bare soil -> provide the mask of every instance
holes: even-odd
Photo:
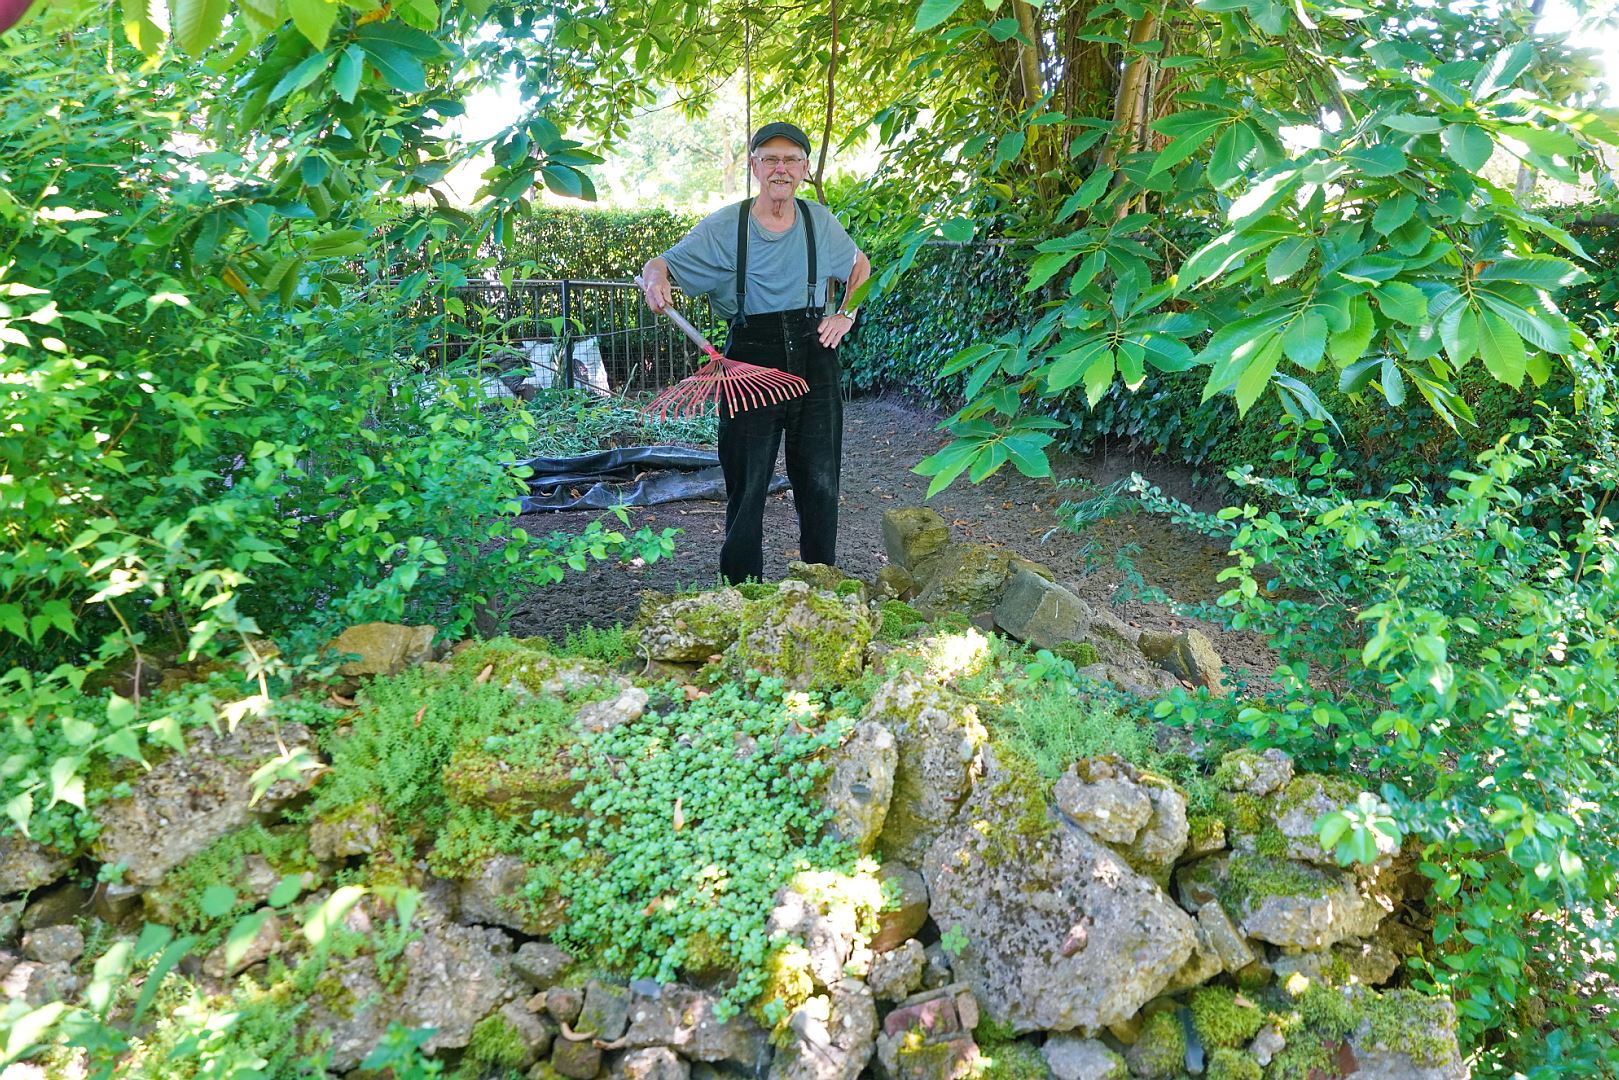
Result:
[[[1007,467],[977,486],[962,479],[927,503],[952,525],[956,539],[995,543],[1048,566],[1060,581],[1094,605],[1108,605],[1127,622],[1142,628],[1175,629],[1196,624],[1209,635],[1229,665],[1263,681],[1276,662],[1261,638],[1227,632],[1135,598],[1114,558],[1123,549],[1133,549],[1132,561],[1147,583],[1186,603],[1213,600],[1225,588],[1214,579],[1228,563],[1222,548],[1165,520],[1142,513],[1122,513],[1093,525],[1080,536],[1061,528],[1053,508],[1077,494],[1057,487],[1056,480],[1072,478],[1103,486],[1138,471],[1162,489],[1202,510],[1221,506],[1220,491],[1194,488],[1186,468],[1137,453],[1053,456],[1053,479],[1030,479]],[[589,571],[531,595],[509,599],[512,634],[559,638],[572,628],[628,624],[636,617],[641,591],[672,592],[716,582],[723,530],[724,502],[690,501],[630,510],[632,527],[682,528],[674,557],[645,565],[595,564]],[[897,398],[859,398],[846,405],[838,564],[844,572],[871,582],[886,562],[881,527],[883,513],[896,507],[922,505],[929,480],[910,470],[949,440],[936,428],[940,417]],[[765,519],[766,578],[779,579],[798,555],[798,532],[790,490],[768,498]],[[594,512],[528,514],[523,523],[532,531],[580,531],[601,515]]]

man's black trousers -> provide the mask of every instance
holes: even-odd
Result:
[[[719,424],[718,452],[727,489],[726,534],[720,561],[721,574],[732,584],[763,577],[762,521],[766,495],[784,435],[787,473],[800,526],[800,557],[805,563],[835,563],[843,421],[840,370],[836,350],[823,347],[817,338],[819,319],[801,310],[749,315],[742,325],[733,325],[726,350],[728,358],[798,374],[810,384],[808,393],[786,402],[726,415],[722,407]]]

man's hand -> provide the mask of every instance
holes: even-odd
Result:
[[[667,263],[660,257],[655,257],[646,263],[638,282],[641,286],[646,303],[654,313],[662,314],[672,303],[673,298]]]
[[[836,349],[853,327],[855,319],[851,316],[840,312],[821,319],[818,330],[819,339],[821,346]]]

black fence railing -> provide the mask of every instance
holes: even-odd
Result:
[[[529,386],[588,386],[618,396],[660,390],[684,378],[704,362],[701,352],[665,319],[647,309],[639,288],[630,282],[529,279],[510,282],[481,281],[450,289],[461,310],[444,311],[442,338],[430,350],[435,361],[456,361],[477,347],[479,358],[514,382],[527,378]],[[677,293],[676,302],[687,317],[723,348],[723,325],[714,315],[705,297],[694,300]]]

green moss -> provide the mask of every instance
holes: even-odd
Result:
[[[1273,896],[1293,896],[1319,894],[1328,886],[1323,873],[1298,863],[1265,855],[1239,853],[1232,856],[1228,865],[1228,876],[1220,892],[1221,899],[1229,911],[1241,911],[1254,902]]]
[[[968,615],[957,612],[945,612],[938,615],[933,621],[934,632],[949,634],[964,633],[971,625],[971,620]]]
[[[1189,1003],[1195,1029],[1205,1045],[1213,1047],[1237,1047],[1250,1041],[1266,1021],[1264,1011],[1253,1003],[1239,1000],[1235,991],[1222,987],[1205,987],[1195,990],[1191,995]]]
[[[1366,990],[1361,1000],[1363,1017],[1369,1024],[1368,1042],[1407,1056],[1419,1067],[1436,1067],[1449,1060],[1455,1049],[1454,1015],[1442,999],[1428,997],[1415,991],[1397,989],[1380,994]]]
[[[1263,760],[1258,752],[1246,748],[1229,752],[1223,755],[1213,774],[1213,782],[1223,790],[1235,792],[1242,790],[1247,778],[1258,770]]]
[[[1183,1072],[1186,1047],[1185,1031],[1178,1015],[1175,1011],[1164,1010],[1153,1014],[1144,1022],[1136,1042],[1131,1050],[1132,1073],[1150,1077],[1175,1076]]]
[[[521,1067],[529,1054],[529,1048],[523,1036],[504,1017],[497,1013],[478,1022],[473,1028],[463,1061],[478,1066],[478,1073],[495,1070],[515,1070]]]
[[[1263,1072],[1257,1061],[1247,1054],[1235,1049],[1222,1047],[1214,1050],[1210,1058],[1206,1076],[1208,1080],[1261,1080]]]
[[[778,590],[777,585],[759,582],[746,582],[734,587],[746,600],[753,601],[768,600],[776,595]]]
[[[1287,1046],[1275,1056],[1264,1071],[1265,1080],[1318,1080],[1322,1077],[1332,1077],[1338,1075],[1332,1054],[1324,1041],[1305,1033],[1297,1033],[1290,1037]]]
[[[842,597],[861,595],[865,589],[864,583],[858,580],[846,578],[835,587],[835,595]]]
[[[1050,1073],[1040,1050],[1030,1043],[1019,1040],[1002,1041],[987,1039],[980,1025],[977,1035],[981,1057],[976,1075],[984,1080],[1046,1080]]]
[[[1267,822],[1254,837],[1254,849],[1258,854],[1275,858],[1282,858],[1287,854],[1289,843],[1287,838],[1272,822]]]
[[[1083,668],[1099,662],[1100,656],[1095,646],[1088,642],[1067,641],[1059,643],[1053,651],[1056,655],[1073,663],[1076,667]]]
[[[1344,778],[1314,774],[1304,774],[1293,778],[1276,798],[1276,813],[1281,814],[1321,797],[1331,803],[1341,806],[1354,803],[1361,790],[1356,784]]]
[[[1336,1041],[1347,1037],[1359,1024],[1359,1017],[1351,997],[1343,990],[1312,983],[1297,1000],[1297,1008],[1303,1023],[1308,1030],[1328,1041]]]
[[[1264,799],[1245,793],[1221,796],[1216,803],[1217,810],[1224,818],[1229,836],[1258,834],[1269,820],[1269,806]]]
[[[872,628],[863,611],[825,593],[810,591],[784,594],[765,600],[747,602],[743,610],[735,659],[742,668],[793,676],[807,676],[811,686],[840,687],[855,682],[863,671],[865,650],[872,637]],[[756,632],[767,627],[768,651],[761,651]],[[808,617],[792,610],[801,607]]]
[[[888,600],[881,605],[882,621],[878,636],[879,640],[890,643],[896,643],[909,636],[919,628],[927,625],[927,618],[915,608],[899,600]]]
[[[1224,847],[1226,842],[1226,824],[1224,818],[1216,814],[1197,814],[1188,816],[1189,843],[1194,848],[1204,851],[1212,850]]]

